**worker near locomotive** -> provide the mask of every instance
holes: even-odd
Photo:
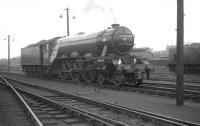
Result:
[[[110,82],[115,85],[119,86],[123,84],[128,84],[139,85],[143,83],[143,74],[145,71],[145,67],[142,61],[137,57],[129,54],[134,45],[134,36],[132,32],[127,27],[121,26],[118,24],[112,24],[112,27],[108,27],[107,29],[94,33],[90,34],[86,34],[82,33],[76,35],[64,37],[56,37],[52,39],[47,40],[43,40],[35,44],[28,45],[27,47],[21,49],[21,64],[24,72],[29,76],[38,76],[49,75],[62,78],[63,80],[70,79],[77,81],[84,81],[89,83],[95,81],[101,84],[106,82]]]

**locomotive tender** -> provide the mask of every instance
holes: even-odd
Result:
[[[73,36],[62,37],[58,37],[48,40],[44,40],[21,49],[21,64],[23,69],[26,74],[31,75],[51,75],[59,77],[63,79],[70,79],[78,81],[82,81],[91,82],[96,81],[103,84],[106,80],[118,86],[125,83],[137,84],[138,85],[143,82],[143,74],[144,70],[142,64],[143,64],[141,60],[134,56],[129,56],[129,53],[134,45],[134,36],[129,29],[118,24],[113,24],[111,28],[106,29],[96,33],[88,34],[81,33]]]

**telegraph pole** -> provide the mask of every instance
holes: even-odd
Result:
[[[66,10],[66,14],[67,22],[67,36],[69,36],[69,8],[67,8],[63,10]]]
[[[177,0],[177,48],[176,46],[177,52],[177,57],[176,74],[176,105],[180,106],[184,105],[184,83],[183,79],[184,81],[183,75],[184,77],[184,0]]]
[[[10,35],[8,35],[8,71],[10,71]]]

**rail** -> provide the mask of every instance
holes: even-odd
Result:
[[[37,126],[43,126],[43,125],[40,120],[39,120],[35,114],[28,105],[25,101],[15,89],[6,79],[3,78],[5,77],[0,76],[0,79],[4,81],[5,83],[3,84],[5,84],[9,87],[10,87],[12,91],[15,95],[16,97],[17,95],[17,97],[24,106],[31,117],[34,122]]]
[[[125,114],[125,111],[128,115],[132,113],[135,113],[141,117],[143,116],[145,118],[150,119],[148,118],[152,118],[155,120],[153,121],[158,120],[165,122],[169,122],[168,123],[170,122],[175,125],[182,126],[188,125],[191,126],[199,126],[199,124],[191,123],[193,122],[184,121],[168,117],[160,115],[154,113],[146,112],[139,110],[131,108],[122,107],[122,106],[115,105],[108,103],[102,102],[94,99],[90,99],[80,96],[67,93],[67,94],[63,92],[51,89],[45,87],[39,86],[32,84],[24,82],[20,82],[24,84],[29,84],[29,86],[33,87],[37,87],[37,89],[43,89],[49,91],[56,92],[61,95],[63,96],[67,95],[73,98],[80,98],[84,101],[90,102],[92,103],[96,102],[96,104],[98,104],[102,106],[113,107],[115,111],[116,110],[119,110],[124,112]],[[15,81],[17,81],[16,79]]]

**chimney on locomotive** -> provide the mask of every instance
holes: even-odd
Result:
[[[112,26],[111,24],[112,28],[116,28],[120,26],[120,24],[112,24]]]

